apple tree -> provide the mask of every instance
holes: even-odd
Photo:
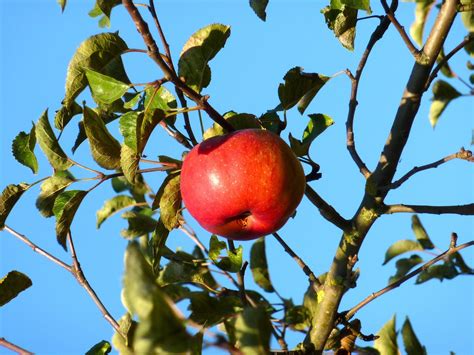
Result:
[[[380,330],[368,328],[365,316],[357,317],[360,310],[370,308],[373,301],[410,281],[424,285],[474,274],[474,270],[459,252],[473,245],[469,235],[457,235],[455,224],[443,243],[434,240],[422,222],[423,215],[455,215],[468,220],[474,213],[474,203],[430,204],[392,203],[395,192],[415,176],[429,176],[430,170],[454,160],[466,167],[474,161],[470,150],[461,148],[444,157],[422,162],[405,171],[399,171],[409,141],[418,139],[412,132],[415,121],[429,122],[433,129],[448,112],[446,106],[462,105],[467,116],[474,114],[468,97],[473,95],[474,11],[472,0],[416,0],[414,17],[408,31],[397,13],[406,3],[362,0],[332,0],[321,9],[317,2],[310,4],[349,59],[336,74],[326,72],[324,65],[308,71],[297,63],[286,63],[274,91],[277,104],[266,102],[264,112],[251,112],[220,103],[218,92],[208,93],[215,78],[210,68],[232,38],[230,25],[213,22],[195,30],[183,44],[168,42],[170,31],[181,32],[182,27],[164,28],[163,16],[177,16],[161,11],[161,1],[91,0],[90,17],[97,19],[100,29],[82,41],[70,59],[65,80],[65,92],[52,110],[46,107],[30,127],[25,118],[24,130],[11,138],[12,158],[42,178],[4,182],[0,202],[0,226],[2,238],[15,238],[72,275],[91,298],[113,331],[111,338],[91,345],[88,354],[104,354],[114,350],[122,354],[199,354],[214,350],[236,354],[298,353],[373,354],[426,354],[431,345],[417,336],[408,316],[400,327],[393,316]],[[112,314],[84,271],[74,242],[85,236],[74,233],[80,223],[90,223],[76,216],[98,190],[108,188],[112,192],[95,214],[97,229],[119,214],[125,228],[119,232],[126,242],[121,300],[125,314]],[[356,139],[362,91],[375,88],[362,84],[379,45],[385,41],[390,30],[399,41],[390,45],[395,54],[384,58],[393,62],[402,52],[412,64],[390,116],[378,117],[386,126],[385,136],[372,138],[381,145],[375,149],[365,149],[369,142]],[[366,238],[381,221],[403,213],[412,214],[407,220],[414,237],[397,240],[379,251],[392,274],[387,285],[377,290],[361,288],[362,299],[355,299],[349,291],[357,289]],[[315,145],[331,153],[343,146],[350,159],[350,168],[360,172],[359,199],[346,204],[357,208],[336,207],[318,190],[323,182],[338,190],[328,167],[315,158]],[[336,247],[327,250],[327,264],[296,251],[299,236],[287,234],[285,223],[306,225],[297,206],[301,200],[340,238]],[[31,211],[55,222],[48,232],[69,255],[69,261],[42,247],[38,237],[23,234],[21,227],[9,223],[23,197],[35,195]],[[7,307],[23,291],[34,286],[28,275],[13,269],[0,280],[0,306]],[[299,298],[290,297],[278,278],[289,278],[270,267],[278,262],[295,264],[305,285],[298,292]],[[137,55],[155,66],[143,82],[137,81],[125,58]],[[272,0],[250,0],[249,11],[264,27],[271,17]],[[345,117],[337,117],[331,112],[319,112],[318,99],[323,95],[337,97],[338,106],[345,105]],[[344,141],[322,141],[333,124],[345,125]],[[23,354],[29,346],[0,338],[0,345]],[[282,249],[278,261],[270,259],[269,239]],[[454,26],[462,26],[464,37],[457,42],[452,37]],[[345,79],[346,92],[335,92],[331,84]],[[116,16],[121,15],[120,32],[108,31]],[[185,248],[176,247],[175,235],[189,238]],[[394,63],[386,63],[386,85],[391,85],[389,72]],[[57,0],[63,12],[69,10],[68,0]],[[467,194],[472,199],[472,175],[458,178],[471,181]],[[417,114],[428,101],[429,117]],[[136,38],[126,30],[128,25],[139,31]],[[342,177],[338,181],[348,186],[353,183]],[[324,250],[322,240],[313,245]],[[435,287],[455,287],[447,283]],[[451,142],[460,146],[471,143]]]

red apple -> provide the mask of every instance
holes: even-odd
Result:
[[[243,240],[253,239],[273,233],[283,226],[301,201],[305,188],[305,175],[300,163],[287,144],[277,135],[267,130],[251,129],[244,129],[226,135],[213,137],[194,147],[184,160],[181,175],[181,191],[184,204],[189,212],[207,231],[230,239]]]

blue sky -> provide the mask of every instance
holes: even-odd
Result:
[[[210,95],[210,102],[221,113],[231,110],[259,115],[278,104],[277,88],[287,70],[299,65],[307,71],[331,75],[348,68],[354,72],[370,35],[378,21],[374,19],[359,22],[355,52],[345,50],[326,27],[319,11],[326,4],[321,1],[270,1],[267,23],[263,23],[254,15],[245,0],[205,1],[157,1],[159,14],[176,62],[183,45],[192,33],[203,26],[216,22],[231,25],[232,32],[225,47],[211,63],[212,82],[204,92]],[[36,177],[11,157],[11,142],[20,130],[27,131],[47,107],[52,113],[60,107],[68,62],[81,42],[102,29],[86,14],[94,6],[92,1],[70,0],[63,15],[54,0],[1,0],[0,5],[0,184],[2,188],[9,183],[31,182],[50,174],[50,168],[38,149],[40,172]],[[0,277],[15,268],[32,278],[33,286],[0,310],[0,336],[39,354],[82,354],[100,340],[109,340],[113,332],[86,293],[70,275],[5,232],[0,232]],[[358,313],[366,333],[375,333],[396,312],[398,328],[408,314],[419,338],[431,354],[474,353],[474,283],[471,277],[461,276],[453,280],[415,285],[413,281],[373,302]],[[370,169],[374,168],[386,138],[412,65],[412,57],[392,27],[370,57],[360,86],[355,126],[358,150]],[[320,164],[323,178],[310,184],[345,217],[350,218],[356,210],[364,191],[364,181],[345,149],[345,122],[351,83],[344,74],[329,80],[306,112],[329,114],[336,122],[312,144],[311,157]],[[100,231],[95,228],[95,212],[114,192],[105,184],[81,205],[73,226],[77,252],[87,278],[115,318],[125,313],[120,298],[124,250],[127,243],[118,233],[126,224],[118,216],[105,222]],[[414,166],[432,162],[470,145],[474,107],[471,99],[462,97],[449,105],[434,131],[428,121],[430,92],[425,96],[398,169],[398,178]],[[361,275],[357,289],[347,292],[341,310],[351,307],[371,293],[385,286],[389,277],[395,273],[394,261],[382,267],[385,250],[396,240],[413,238],[409,213],[381,217],[370,232],[359,255]],[[472,163],[453,161],[434,170],[416,175],[388,197],[387,202],[437,205],[470,203],[474,200]],[[341,232],[323,219],[314,207],[304,198],[295,217],[279,233],[318,275],[325,272],[331,263]],[[39,187],[25,194],[6,223],[59,258],[69,262],[69,257],[55,241],[54,220],[42,218],[34,206]],[[267,237],[270,271],[274,285],[284,297],[300,302],[307,285],[305,276],[294,262],[272,238]],[[448,245],[451,232],[458,232],[460,244],[473,238],[473,217],[421,215],[421,219],[435,244],[443,251]],[[123,57],[132,83],[150,82],[161,77],[159,69],[143,54],[131,53]],[[131,49],[145,47],[124,9],[116,7],[112,14],[112,27],[106,31],[119,31]],[[163,132],[156,130],[145,152],[151,158],[164,154],[180,158],[182,149]],[[294,110],[288,113],[289,128],[282,134],[300,137],[309,119]],[[407,28],[413,18],[414,4],[400,3],[398,17]],[[193,244],[177,230],[170,237],[170,247],[190,249]],[[462,41],[465,31],[458,21],[448,39],[447,49]],[[62,140],[71,147],[77,131],[77,118],[65,130]],[[467,78],[465,64],[467,56],[463,53],[452,60],[454,70]],[[76,161],[93,166],[86,143],[73,156]],[[209,235],[185,214],[186,218],[204,242],[208,243]],[[157,189],[164,175],[156,172],[146,178]],[[463,251],[466,262],[474,266],[474,250]],[[299,334],[288,337],[290,347],[302,340]],[[118,126],[112,123],[108,128],[118,137]],[[195,132],[199,132],[198,116],[193,116]],[[243,243],[245,254],[249,252],[252,243]],[[381,13],[378,4],[373,4],[374,13]],[[467,92],[458,82],[452,82],[460,90]],[[79,176],[88,176],[80,171],[74,171]],[[253,285],[248,272],[247,283]]]

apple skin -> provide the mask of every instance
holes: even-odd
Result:
[[[244,129],[226,135],[209,138],[193,148],[184,160],[181,173],[181,192],[184,204],[189,212],[203,228],[212,233],[234,240],[250,240],[270,234],[280,229],[294,212],[301,200],[305,190],[305,176],[302,166],[287,144],[277,135],[267,130],[251,129]]]

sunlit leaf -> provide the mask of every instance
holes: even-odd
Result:
[[[61,10],[63,13],[67,4],[67,0],[57,0],[57,2],[61,8]]]
[[[402,327],[401,331],[405,349],[407,354],[420,355],[427,355],[426,349],[419,341],[413,329],[410,321],[407,316],[406,319]]]
[[[133,185],[137,183],[140,176],[138,172],[140,157],[134,149],[124,144],[121,148],[121,153],[120,158],[121,156],[120,165],[125,177],[129,183]]]
[[[416,2],[415,15],[415,19],[410,28],[410,34],[413,39],[419,46],[423,46],[423,34],[426,21],[428,16],[431,9],[436,2],[433,0],[417,0]]]
[[[443,262],[445,263],[430,266],[428,269],[422,271],[417,277],[416,284],[420,284],[433,279],[437,279],[442,282],[445,279],[452,279],[460,274],[456,269],[454,264],[450,262]]]
[[[134,355],[133,350],[133,339],[137,326],[137,322],[133,321],[131,316],[128,312],[118,321],[121,333],[125,334],[125,338],[117,332],[115,332],[112,339],[112,343],[115,349],[122,355]]]
[[[58,195],[54,203],[53,212],[56,218],[56,234],[58,243],[66,250],[67,249],[66,242],[67,235],[68,233],[76,212],[85,196],[87,195],[87,191],[77,190],[72,190],[68,191],[65,191]]]
[[[18,296],[18,294],[32,286],[32,282],[28,276],[18,271],[14,270],[9,272],[6,276],[0,279],[0,307],[3,306],[10,301]]]
[[[188,86],[198,92],[209,85],[211,78],[211,71],[208,64],[224,46],[228,37],[230,36],[230,27],[220,24],[212,24],[200,29],[191,36],[183,47],[178,64],[178,68],[179,76],[183,78]]]
[[[88,84],[84,69],[88,68],[103,74],[114,78],[125,83],[130,83],[125,71],[121,56],[128,48],[126,44],[117,33],[102,33],[90,37],[83,42],[76,51],[68,66],[66,81],[66,91],[65,98],[63,103],[68,107],[84,89]]]
[[[421,250],[423,250],[423,246],[417,241],[409,240],[400,240],[398,241],[397,241],[388,248],[385,255],[385,259],[383,264],[385,264],[392,259],[397,256],[410,251]]]
[[[255,308],[247,307],[237,318],[235,325],[235,335],[239,345],[239,350],[246,355],[255,355],[268,354],[270,349],[271,325],[268,315],[264,308],[260,307]]]
[[[252,128],[258,129],[262,128],[262,126],[254,115],[245,113],[238,114],[232,111],[223,115],[224,119],[236,130]],[[222,135],[228,133],[227,130],[217,123],[213,123],[211,127],[204,132],[203,137],[203,141],[212,137]]]
[[[82,107],[74,101],[73,101],[68,105],[70,106],[64,105],[57,111],[56,112],[54,120],[54,124],[57,129],[61,130],[65,129],[64,128],[70,121],[73,117],[81,113],[82,113]]]
[[[474,11],[472,10],[472,1],[468,0],[461,0],[460,3],[466,6],[467,6],[471,5],[471,10],[469,11],[465,11],[461,12],[461,18],[464,25],[468,31],[472,34],[474,31]]]
[[[36,206],[40,213],[45,217],[50,217],[54,215],[53,210],[54,203],[57,196],[64,191],[66,187],[67,187],[75,181],[74,177],[67,171],[57,171],[54,175],[50,177],[41,184],[41,191],[36,201]]]
[[[107,219],[111,216],[119,211],[128,207],[135,206],[136,202],[132,197],[125,195],[118,195],[108,200],[107,199],[101,209],[97,211],[96,215],[97,219],[97,228],[100,228],[101,224]]]
[[[65,170],[69,168],[72,164],[63,150],[62,150],[49,122],[48,116],[48,112],[46,109],[41,116],[36,125],[35,132],[36,137],[39,144],[43,152],[47,158],[51,165],[55,170]]]
[[[374,348],[378,350],[380,354],[387,355],[399,355],[400,353],[397,342],[396,322],[395,315],[379,330],[380,331],[376,334],[380,337],[374,341]]]
[[[349,7],[360,10],[364,10],[368,13],[370,14],[371,12],[370,4],[370,0],[339,0],[340,3]]]
[[[242,265],[242,257],[243,249],[240,245],[235,251],[227,250],[227,246],[225,242],[221,241],[214,235],[212,235],[210,240],[209,255],[210,259],[214,262],[216,266],[223,270],[231,272],[237,272],[241,269]],[[225,249],[227,252],[227,256],[223,257],[220,256],[220,252]]]
[[[298,110],[302,115],[307,107],[318,92],[330,78],[326,76],[316,73],[305,73],[301,67],[294,67],[287,72],[283,78],[285,82],[280,84],[278,90],[278,97],[279,95],[281,109],[287,110],[298,104]]]
[[[95,345],[87,351],[85,355],[105,355],[110,353],[112,349],[112,348],[111,344],[107,341],[103,340]]]
[[[309,117],[310,119],[307,126],[304,130],[302,140],[298,140],[291,135],[291,132],[289,135],[290,146],[294,152],[298,157],[303,156],[308,154],[311,143],[323,132],[330,126],[334,124],[332,118],[327,115],[317,113],[319,114],[310,114]]]
[[[77,149],[87,138],[87,136],[84,127],[83,120],[82,120],[78,123],[78,127],[79,131],[75,141],[74,145],[71,150],[74,154]],[[104,111],[99,109],[96,113],[98,114],[100,119],[105,123],[103,124],[108,124],[113,121],[116,120],[119,116],[113,113],[108,113]],[[82,113],[82,109],[81,107],[81,111]]]
[[[115,79],[111,77],[97,72],[91,69],[86,68],[85,73],[91,89],[94,100],[98,103],[102,103],[111,104],[115,101],[123,96],[128,90],[130,86],[127,84]]]
[[[12,153],[16,160],[25,166],[30,168],[35,175],[38,171],[38,163],[35,155],[34,150],[36,143],[35,127],[33,123],[32,128],[29,133],[24,132],[20,132],[15,138],[12,143]]]
[[[154,209],[158,207],[160,208],[160,218],[168,230],[172,230],[177,226],[180,216],[181,205],[180,180],[180,174],[173,174],[166,177],[157,193],[153,202],[152,207]]]
[[[99,20],[99,26],[102,27],[110,27],[110,19],[112,8],[122,3],[122,1],[120,0],[96,0],[96,3],[94,9],[89,12],[89,16],[94,17],[96,17],[102,15],[104,16]]]
[[[178,317],[175,307],[156,283],[155,278],[137,243],[132,243],[128,246],[125,257],[124,296],[126,299],[131,311],[138,316],[139,321],[133,339],[133,349],[136,354],[155,354],[186,353],[190,347],[190,335],[186,332],[186,328],[183,320]]]
[[[431,240],[430,239],[418,216],[413,214],[412,219],[412,229],[418,242],[422,245],[423,248],[427,250],[434,249],[435,247]]]
[[[388,283],[390,284],[399,280],[400,278],[405,276],[411,269],[417,265],[422,264],[423,260],[420,256],[416,255],[413,255],[408,258],[402,258],[396,261],[396,270],[397,270],[395,275],[389,278],[389,282]]]
[[[273,292],[274,290],[272,283],[271,283],[266,254],[265,247],[265,238],[259,238],[253,243],[250,254],[250,267],[255,283],[267,292]]]
[[[266,21],[266,8],[269,2],[269,0],[250,0],[249,2],[252,9],[255,13],[262,21]]]
[[[322,9],[321,11],[323,14],[328,28],[332,30],[339,41],[347,50],[354,50],[354,44],[356,33],[356,27],[358,10],[347,6],[343,5],[339,7],[333,7],[329,6]]]
[[[442,80],[437,80],[434,84],[432,89],[434,97],[432,99],[433,102],[431,104],[429,114],[429,119],[432,127],[435,127],[441,115],[447,106],[452,100],[461,96],[461,93],[459,92],[448,83]]]
[[[92,155],[97,164],[106,169],[118,169],[120,165],[121,148],[120,144],[110,133],[107,129],[104,122],[99,117],[95,111],[85,106],[83,110],[83,121],[85,132],[89,142]]]
[[[3,229],[6,220],[9,214],[22,195],[22,194],[31,186],[25,183],[21,183],[17,185],[13,184],[7,185],[2,192],[0,199],[0,230]]]

